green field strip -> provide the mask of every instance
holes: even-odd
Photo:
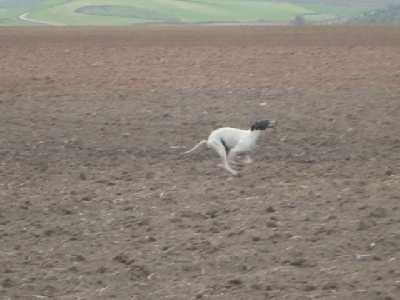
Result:
[[[154,18],[146,18],[145,12],[143,17],[137,16],[130,18],[115,15],[115,10],[109,12],[110,16],[106,16],[107,12],[104,12],[105,16],[93,15],[79,13],[75,12],[83,7],[104,5],[119,6],[132,6],[132,1],[125,0],[107,1],[84,0],[68,1],[63,1],[47,1],[28,11],[29,18],[52,23],[60,23],[66,25],[123,25],[152,22],[189,23],[222,22],[243,22],[266,21],[289,21],[294,20],[296,14],[302,14],[311,13],[312,11],[293,4],[268,2],[235,0],[230,1],[226,0],[194,1],[164,0],[139,0],[134,2],[134,8],[151,11],[160,15],[169,16],[169,20],[154,20]]]
[[[194,24],[209,23],[284,22],[288,23],[294,21],[297,15],[303,15],[306,21],[313,23],[360,14],[364,12],[373,10],[377,7],[363,5],[362,3],[355,5],[343,5],[297,4],[280,2],[252,0],[128,0],[46,0],[32,7],[0,9],[0,25],[22,25],[46,23],[61,25],[126,25],[154,23],[159,24]],[[21,20],[20,15],[25,16],[26,20]]]

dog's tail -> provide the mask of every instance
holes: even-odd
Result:
[[[182,153],[180,154],[186,154],[191,152],[195,150],[200,146],[203,144],[207,143],[207,140],[203,140],[201,141],[192,148],[192,149]]]

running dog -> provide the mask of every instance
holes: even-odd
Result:
[[[183,154],[189,153],[195,150],[203,144],[207,144],[208,147],[213,149],[220,155],[222,162],[222,167],[233,175],[238,175],[238,171],[232,169],[229,163],[237,164],[234,159],[239,155],[245,156],[243,162],[249,164],[253,162],[253,161],[249,154],[255,147],[260,134],[262,130],[266,130],[268,128],[275,129],[278,121],[272,120],[263,120],[254,123],[249,130],[226,127],[217,129],[211,132],[207,140],[202,140],[190,150],[182,153]]]

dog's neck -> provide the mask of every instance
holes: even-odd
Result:
[[[261,133],[261,131],[259,130],[253,130],[249,129],[248,132],[249,130],[249,135],[253,137],[254,139],[254,141],[256,141],[260,135]]]

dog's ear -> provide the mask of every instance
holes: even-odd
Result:
[[[251,131],[258,130],[259,129],[259,125],[258,122],[255,122],[251,127]]]

